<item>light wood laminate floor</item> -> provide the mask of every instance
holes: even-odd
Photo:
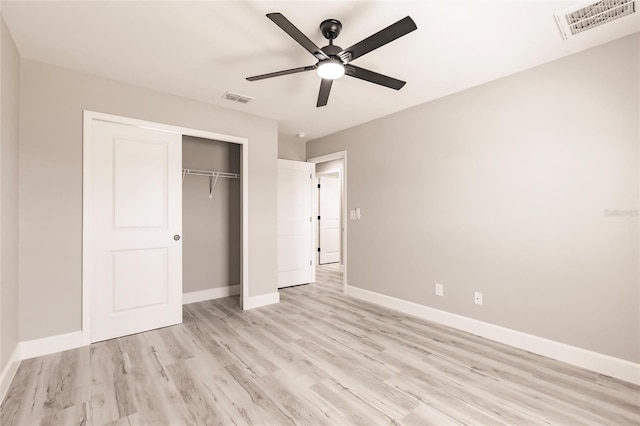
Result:
[[[253,424],[286,425],[469,424],[473,425],[532,424],[582,425],[587,424],[638,425],[640,421],[640,387],[353,299],[341,294],[341,274],[332,266],[318,268],[318,283],[281,290],[281,304],[244,312],[239,309],[236,297],[185,305],[183,324],[99,343],[79,349],[23,361],[0,410],[0,425],[70,424],[111,425]]]

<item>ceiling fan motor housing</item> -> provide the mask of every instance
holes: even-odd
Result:
[[[341,47],[331,44],[326,46],[321,48],[321,49],[325,54],[331,58],[333,58],[340,59],[337,54],[343,50]]]

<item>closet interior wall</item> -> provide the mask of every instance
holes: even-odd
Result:
[[[236,285],[240,285],[241,267],[241,179],[218,178],[210,199],[210,183],[208,177],[188,175],[183,178],[183,293],[199,291]],[[223,172],[240,173],[241,155],[241,145],[217,141],[183,136],[182,168]]]

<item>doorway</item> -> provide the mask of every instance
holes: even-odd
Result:
[[[249,294],[248,269],[248,140],[243,138],[84,110],[83,141],[83,188],[82,333],[83,345],[119,335],[134,333],[181,321],[182,303],[182,248],[181,183],[182,175],[181,153],[182,135],[233,143],[241,145],[240,164],[241,209],[240,276],[240,305],[245,308]],[[106,312],[105,317],[94,317],[94,304],[105,296],[109,296],[109,301],[98,307]],[[149,282],[160,282],[160,286],[149,290]],[[146,243],[141,246],[136,245],[144,233]],[[149,182],[153,183],[153,190],[147,191]],[[146,283],[140,287],[132,285],[140,282]],[[125,321],[119,321],[126,316],[132,316]],[[101,278],[105,273],[109,276],[106,280]],[[100,282],[110,287],[102,288]],[[101,217],[106,211],[110,216]]]
[[[317,263],[319,268],[335,268],[342,273],[342,291],[345,291],[347,284],[347,166],[347,151],[342,151],[308,159],[307,161],[315,164],[316,172],[320,186],[319,191],[318,209],[319,223],[317,230],[319,245]],[[324,206],[329,208],[324,210],[322,206],[322,183],[330,187],[328,192],[338,192],[337,198],[324,200]]]
[[[318,224],[317,228],[318,252],[318,265],[324,265],[337,263],[341,264],[342,242],[342,233],[341,206],[342,202],[341,179],[341,173],[342,165],[339,161],[339,169],[335,171],[322,172],[316,171],[318,183],[317,187],[318,191]],[[322,163],[315,165],[319,169],[323,165],[328,163]],[[340,160],[334,160],[335,163]]]

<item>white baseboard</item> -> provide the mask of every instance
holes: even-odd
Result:
[[[280,302],[279,292],[276,292],[258,296],[248,297],[243,307],[244,310],[252,309],[273,304],[276,304]]]
[[[5,366],[0,374],[0,404],[3,402],[7,392],[14,377],[19,367],[20,363],[20,347],[17,343],[9,358]]]
[[[359,299],[460,330],[537,354],[561,361],[635,384],[640,386],[640,365],[632,362],[547,339],[455,314],[352,286],[346,286],[345,293]]]
[[[232,296],[240,294],[240,285],[233,285],[224,287],[208,289],[204,290],[185,293],[183,293],[183,305],[209,300]]]
[[[82,331],[76,331],[70,333],[26,341],[20,342],[20,355],[22,360],[33,358],[39,356],[47,355],[84,346]]]

